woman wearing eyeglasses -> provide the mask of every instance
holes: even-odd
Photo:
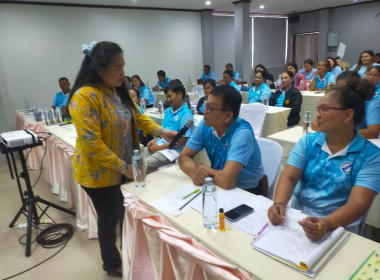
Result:
[[[312,240],[319,240],[328,232],[340,226],[344,226],[347,230],[357,233],[361,233],[365,216],[371,204],[373,199],[380,190],[380,149],[362,136],[355,128],[362,120],[365,114],[365,100],[370,99],[373,92],[368,84],[360,80],[348,80],[346,86],[334,88],[322,97],[317,108],[317,125],[320,132],[306,134],[293,148],[286,166],[279,180],[274,199],[274,203],[268,211],[268,216],[273,225],[285,223],[285,214],[288,201],[292,198],[292,207],[300,210],[309,217],[299,222],[308,238]]]

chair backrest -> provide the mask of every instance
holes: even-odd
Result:
[[[280,144],[273,140],[265,138],[257,138],[257,140],[261,153],[262,164],[263,164],[265,174],[267,175],[268,181],[268,198],[272,199],[273,197],[275,185],[279,171],[283,152],[283,148]]]
[[[240,109],[240,113],[239,116],[244,119],[251,124],[255,134],[255,137],[261,137],[261,135],[264,123],[267,110],[266,106],[260,103],[252,103],[250,104],[243,104]]]
[[[154,107],[157,107],[156,100],[158,103],[157,99],[157,95],[156,94],[152,94],[153,98],[153,103]]]

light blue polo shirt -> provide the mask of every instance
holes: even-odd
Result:
[[[164,81],[165,82],[161,82],[159,79],[156,85],[157,86],[162,89],[165,89],[170,81],[171,81],[171,78],[167,77],[166,77]]]
[[[361,75],[359,76],[363,78],[364,75],[367,70],[367,66],[364,66],[362,65],[358,72],[359,75]],[[357,65],[356,63],[350,70],[355,71],[355,69]],[[372,67],[373,66],[380,66],[380,64],[376,63],[373,63]]]
[[[315,74],[317,70],[318,69],[312,68],[312,70],[308,73],[306,73],[305,69],[301,69],[298,73],[302,74],[305,78],[307,80],[311,80],[309,81],[313,80]]]
[[[323,133],[310,133],[301,138],[292,151],[289,157],[287,164],[303,170],[303,174],[299,183],[294,192],[292,200],[292,207],[299,209],[307,215],[322,217],[327,216],[345,204],[349,197],[353,186],[361,186],[373,190],[378,193],[380,190],[380,149],[362,136],[356,131],[354,139],[347,148],[346,153],[342,152],[331,156],[322,148],[326,141],[326,135]]]
[[[233,72],[233,80],[235,80],[235,79],[239,81],[241,81],[240,75],[239,72],[238,73],[235,69]]]
[[[247,103],[251,103],[260,102],[265,99],[265,95],[267,95],[268,101],[271,96],[272,93],[271,90],[267,84],[263,83],[256,89],[256,86],[253,87],[249,89],[248,98],[248,99]]]
[[[66,95],[62,105],[67,107],[69,102],[70,92],[67,94]]]
[[[230,82],[232,83],[228,84],[233,87],[241,94],[241,92],[239,86],[233,81]]]
[[[152,94],[151,93],[150,89],[146,86],[142,86],[140,89],[141,98],[147,99],[149,101],[145,104],[148,105],[154,105],[154,98]]]
[[[330,72],[334,74],[336,76],[337,76],[342,73],[342,68],[338,66],[335,66]]]
[[[211,127],[206,126],[203,118],[186,145],[188,147],[192,150],[198,152],[205,148],[211,163],[211,167],[214,169],[221,170],[224,168],[226,161],[234,161],[242,163],[243,167],[237,179],[236,186],[243,189],[256,188],[259,184],[259,180],[264,176],[264,170],[262,164],[260,150],[254,135],[251,125],[241,118],[237,118],[232,123],[224,135],[220,138],[216,135],[216,131]]]
[[[372,100],[368,101],[365,101],[365,116],[362,121],[361,123],[356,126],[356,129],[365,129],[370,125],[376,124],[380,124],[380,105],[378,101],[379,100]]]
[[[283,107],[283,105],[285,98],[285,93],[283,90],[280,95],[278,97],[275,104],[275,107]]]
[[[207,76],[205,73],[206,72],[203,72],[201,78],[203,81],[207,81],[209,79],[215,80],[215,73],[212,71],[211,70]]]
[[[190,119],[194,120],[193,115],[191,111],[185,102],[177,111],[173,111],[173,107],[169,107],[165,112],[164,118],[162,124],[163,128],[179,132],[184,126],[185,125],[187,120]],[[162,145],[167,143],[169,142],[162,138],[158,138],[156,142],[157,145]],[[192,133],[192,128],[189,128],[185,134],[184,137],[190,137]],[[174,148],[179,154],[182,150],[184,146],[181,146]]]
[[[61,91],[56,94],[52,104],[52,106],[55,106],[59,108],[60,110],[62,106],[63,104],[64,106],[64,102],[66,98],[69,98],[67,97],[71,94],[67,93],[66,95]]]
[[[326,72],[325,76],[322,80],[319,75],[319,74],[317,75],[316,82],[315,84],[316,88],[320,89],[327,88],[327,86],[329,83],[333,83],[335,86],[336,80],[336,79],[335,75],[331,72]]]
[[[378,83],[375,89],[375,94],[374,92],[373,100],[378,100],[379,102],[380,98],[380,83]]]

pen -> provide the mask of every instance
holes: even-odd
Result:
[[[182,199],[186,199],[187,198],[193,194],[195,194],[199,192],[200,190],[201,189],[196,189],[196,190],[184,196]]]
[[[200,192],[197,193],[197,194],[182,206],[178,209],[181,210],[186,206],[192,201],[200,194],[202,193]]]
[[[267,227],[268,225],[268,223],[266,223],[258,233],[257,236],[260,236],[264,231]]]

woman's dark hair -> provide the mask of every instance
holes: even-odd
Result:
[[[231,70],[226,70],[222,73],[225,74],[229,75],[232,79],[233,75],[233,71]]]
[[[140,87],[145,86],[147,86],[145,84],[141,79],[139,75],[136,74],[132,76],[131,79],[131,80],[135,78],[136,79],[140,81]]]
[[[361,58],[364,53],[365,53],[369,54],[372,58],[374,56],[374,52],[371,50],[366,50],[362,51],[359,57],[358,62],[354,70],[354,71],[358,72],[362,66]],[[367,66],[367,69],[371,68],[373,64],[373,60],[370,65]]]
[[[286,68],[289,66],[293,66],[291,67],[295,68],[296,72],[298,72],[298,68],[297,64],[293,62],[289,62],[286,66]]]
[[[129,90],[131,90],[135,92],[138,99],[142,98],[141,97],[141,94],[139,90],[138,89],[134,87],[130,87]]]
[[[284,73],[288,73],[286,74],[290,76],[289,77],[293,79],[294,78],[294,74],[290,71],[286,70],[287,71],[284,71],[280,74]]]
[[[170,81],[167,86],[164,90],[165,96],[169,90],[170,90],[177,94],[182,93],[182,97],[184,101],[186,94],[186,90],[182,83],[179,79],[174,79]]]
[[[332,69],[337,66],[337,64],[336,59],[330,56],[329,56],[325,58],[327,59],[326,60],[332,59],[331,60],[333,61],[333,65],[329,65],[331,66],[331,70]]]
[[[327,72],[331,71],[332,68],[329,60],[325,59],[324,60],[320,61],[324,63],[327,69]]]
[[[309,58],[310,59],[306,59],[304,62],[304,64],[308,64],[312,66],[313,68],[314,64],[314,61],[313,60]]]
[[[261,71],[255,71],[255,76],[257,74],[261,74],[264,80],[264,84],[265,83],[267,78],[266,79],[265,72]]]
[[[102,79],[98,73],[98,70],[101,69],[106,70],[113,62],[118,54],[123,53],[121,48],[115,43],[111,42],[104,41],[96,44],[96,45],[90,55],[86,54],[83,60],[79,71],[76,77],[74,85],[70,94],[69,101],[70,101],[74,93],[80,88],[87,85],[90,86],[102,86],[103,84]],[[116,91],[120,97],[121,101],[127,106],[133,110],[135,110],[134,104],[129,94],[126,86],[122,83],[121,87],[116,87]]]
[[[210,84],[214,89],[216,87],[216,83],[215,80],[211,79],[209,79],[203,82],[203,86],[205,86],[206,84]]]
[[[359,78],[360,80],[360,76],[357,72],[353,71],[349,70],[351,71],[347,71],[343,72],[337,76],[336,81],[338,82],[340,80],[344,80],[348,78]]]
[[[214,87],[210,94],[216,97],[221,98],[222,102],[222,109],[226,110],[234,112],[233,113],[233,119],[235,119],[239,116],[240,108],[242,101],[242,97],[240,93],[233,87],[228,85],[221,85]]]
[[[376,69],[380,74],[380,66],[372,66],[368,71],[368,72],[372,70],[372,69]]]
[[[256,69],[255,70],[255,74],[258,70],[256,70],[258,68],[264,69],[263,70],[264,74],[266,78],[269,77],[269,73],[265,66],[261,64],[257,64],[254,69]]]
[[[166,77],[166,75],[165,71],[161,70],[160,69],[157,73],[157,76]]]
[[[346,86],[336,87],[331,90],[337,92],[336,96],[337,100],[341,105],[343,109],[353,109],[355,113],[354,116],[354,122],[355,126],[359,124],[363,119],[365,115],[365,101],[372,99],[375,89],[374,85],[368,81],[355,77],[348,77],[346,82]]]

